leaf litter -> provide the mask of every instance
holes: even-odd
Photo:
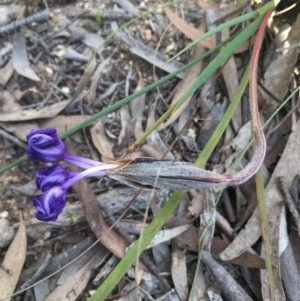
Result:
[[[33,188],[26,184],[31,182],[38,167],[36,162],[29,162],[1,175],[1,216],[7,214],[5,225],[7,233],[2,239],[1,259],[5,259],[0,270],[3,286],[9,279],[9,284],[0,290],[0,299],[24,289],[21,299],[32,295],[37,300],[85,300],[110,272],[125,253],[128,246],[136,240],[167,199],[169,191],[149,188],[158,177],[157,187],[170,189],[191,188],[181,205],[139,260],[139,268],[131,269],[114,292],[114,300],[136,300],[137,294],[144,300],[188,300],[192,300],[192,282],[199,283],[201,289],[195,294],[200,298],[230,300],[269,300],[263,250],[260,241],[260,223],[255,205],[253,182],[244,184],[238,189],[226,189],[214,209],[211,205],[205,206],[209,198],[219,200],[218,191],[197,190],[179,175],[193,170],[193,164],[170,161],[154,161],[164,158],[194,162],[234,94],[246,64],[251,41],[249,39],[218,73],[214,74],[197,93],[191,96],[185,110],[176,112],[159,130],[152,133],[132,158],[149,157],[145,159],[136,159],[123,172],[101,180],[80,183],[68,199],[68,207],[58,221],[46,225],[36,222],[31,204]],[[186,46],[189,41],[198,38],[213,21],[209,19],[213,14],[216,21],[237,12],[232,5],[222,10],[216,2],[186,1],[179,11],[169,8],[147,16],[117,33],[111,42],[103,44],[112,29],[120,28],[130,17],[152,8],[153,1],[136,3],[124,1],[102,2],[103,17],[100,26],[97,22],[97,7],[90,1],[86,1],[83,8],[79,3],[67,4],[51,4],[52,20],[25,26],[19,34],[0,36],[0,77],[0,126],[7,135],[0,134],[0,161],[2,167],[25,152],[10,136],[24,142],[29,129],[39,127],[55,127],[62,133],[92,115],[186,63],[205,49],[211,49],[220,37],[214,36],[199,43],[193,50],[181,55],[176,61],[169,61],[170,57]],[[272,178],[266,188],[268,206],[277,300],[299,300],[299,236],[293,219],[285,211],[282,199],[289,198],[288,189],[299,172],[297,163],[299,122],[292,122],[297,118],[299,110],[295,107],[293,118],[287,112],[293,109],[288,104],[285,112],[281,112],[265,131],[274,148],[270,147],[265,162],[265,168]],[[116,112],[111,113],[83,131],[68,138],[78,154],[104,160],[127,157],[127,147],[156,120],[201,72],[201,62],[190,70]],[[260,82],[273,96],[260,87],[262,106],[267,117],[298,82],[297,70],[298,48],[284,48],[299,43],[299,19],[295,12],[288,23],[272,22],[272,35],[265,42],[270,44],[274,40],[274,47],[265,47],[274,57],[262,60]],[[247,120],[247,101],[242,101],[224,138],[211,157],[207,169],[224,169],[231,165],[232,159],[239,156],[241,149],[249,140],[247,127],[243,127]],[[278,191],[277,177],[284,177],[286,182],[285,197]],[[44,281],[36,283],[71,262],[68,267]],[[235,27],[222,33],[222,41],[234,33]],[[203,267],[196,269],[198,254],[202,257]],[[23,210],[24,222],[19,222],[17,209]],[[157,172],[159,168],[162,172],[161,176],[173,175],[173,179],[159,178]],[[37,7],[29,6],[29,14],[39,13]],[[97,251],[92,246],[96,238],[101,240]],[[114,177],[123,177],[124,185],[114,181]],[[257,272],[264,289],[259,288]],[[233,227],[244,229],[235,234]],[[136,186],[148,189],[139,192]],[[13,264],[9,264],[9,258],[15,258]],[[93,241],[85,242],[86,237],[91,237]],[[200,254],[199,246],[206,246]],[[35,288],[26,288],[36,282]],[[26,246],[25,223],[28,242]],[[23,12],[17,18],[25,18]],[[170,21],[175,27],[167,26]],[[12,233],[17,230],[14,240]],[[281,154],[287,140],[285,151]]]

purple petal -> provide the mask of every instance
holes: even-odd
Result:
[[[53,188],[45,192],[44,194],[35,196],[33,200],[34,205],[36,208],[36,215],[35,213],[36,218],[42,221],[52,221],[56,220],[58,216],[62,211],[64,208],[66,203],[65,200],[66,195],[66,191],[60,187],[53,187]]]
[[[59,164],[54,164],[54,165],[47,167],[43,168],[39,170],[36,176],[36,187],[44,192],[52,188],[52,187],[59,186],[63,185],[66,181],[75,176],[78,173],[72,173],[68,171]]]
[[[27,136],[28,146],[27,153],[28,157],[44,162],[55,162],[61,160],[64,155],[65,151],[65,146],[62,140],[57,135],[56,129],[52,128],[47,129],[35,129],[30,132]]]

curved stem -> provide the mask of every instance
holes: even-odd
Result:
[[[260,118],[259,112],[257,90],[257,72],[259,53],[261,46],[265,29],[267,25],[267,22],[272,12],[272,8],[268,11],[267,11],[263,19],[255,39],[252,58],[250,73],[249,88],[250,110],[250,114],[256,146],[253,156],[249,163],[240,171],[233,175],[225,175],[228,179],[227,185],[238,185],[246,181],[256,174],[258,170],[262,164],[265,156],[266,150],[266,142],[264,133]]]
[[[70,179],[65,183],[62,186],[62,188],[66,189],[66,190],[78,181],[82,179],[83,178],[90,176],[95,176],[95,175],[99,176],[101,173],[102,170],[103,172],[102,176],[106,175],[107,174],[106,170],[114,169],[121,166],[123,164],[103,164],[98,166],[97,166],[87,169],[82,172],[79,173],[75,176]]]

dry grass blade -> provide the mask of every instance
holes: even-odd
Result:
[[[0,271],[0,299],[8,298],[5,300],[10,300],[10,296],[13,294],[20,276],[26,256],[27,241],[26,230],[22,215],[20,213],[20,225],[18,230],[5,256],[4,260],[2,264],[3,268]]]

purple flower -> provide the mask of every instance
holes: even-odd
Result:
[[[44,162],[56,162],[62,159],[65,153],[65,146],[62,140],[58,137],[56,129],[52,128],[46,129],[34,129],[27,135],[28,147],[27,152],[28,158],[32,158]]]
[[[59,214],[61,213],[65,206],[66,202],[65,200],[66,196],[66,191],[63,187],[55,186],[57,187],[52,187],[51,189],[40,195],[35,196],[33,200],[34,206],[35,206],[37,211],[36,212],[35,216],[38,220],[45,221],[52,221],[56,220]]]
[[[43,168],[37,175],[36,184],[38,188],[45,192],[40,195],[35,196],[33,200],[34,205],[37,211],[35,215],[38,220],[45,221],[52,221],[56,220],[58,216],[62,211],[65,206],[66,190],[78,181],[86,177],[97,176],[105,176],[108,170],[114,169],[121,166],[119,163],[113,164],[114,163],[104,164],[92,167],[83,171],[79,173],[71,173],[64,169],[61,165],[57,164],[50,167]]]
[[[63,160],[84,169],[86,169],[104,164],[104,163],[93,160],[75,155],[69,154],[65,151],[65,146],[63,142],[59,137],[55,128],[49,128],[47,129],[33,129],[27,136],[28,146],[27,150],[27,154],[28,158],[32,158],[44,162],[50,162],[54,163]]]
[[[59,164],[54,164],[54,165],[47,167],[43,168],[39,170],[36,176],[36,187],[44,192],[55,186],[59,186],[62,185],[68,180],[76,175],[78,173],[73,173],[68,171]]]

